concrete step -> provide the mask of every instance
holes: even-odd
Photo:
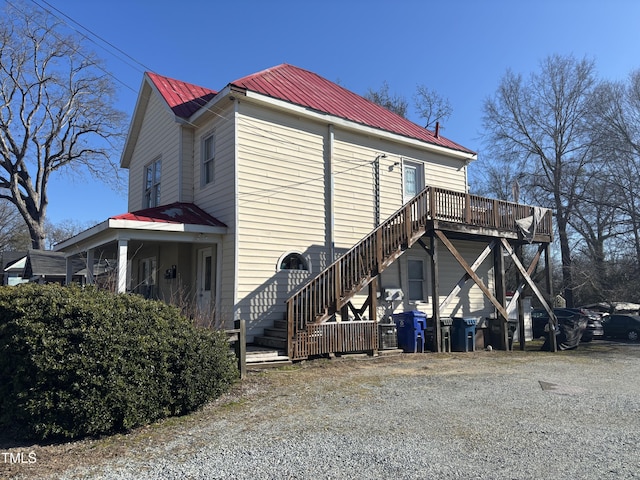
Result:
[[[262,336],[258,336],[254,337],[254,344],[260,346],[274,348],[272,349],[286,350],[287,346],[287,342],[286,335],[284,338],[280,337],[276,337],[264,335]]]
[[[246,359],[248,368],[264,368],[275,367],[292,364],[291,360],[289,359],[284,350],[276,349],[254,345],[249,345],[247,349]]]

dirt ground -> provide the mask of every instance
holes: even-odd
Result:
[[[167,444],[174,438],[188,434],[190,428],[212,419],[219,419],[229,412],[236,412],[240,409],[250,411],[253,406],[284,389],[304,393],[304,386],[322,378],[332,377],[343,385],[351,382],[355,385],[384,364],[386,373],[409,375],[413,374],[452,375],[460,372],[481,374],[504,369],[517,368],[518,364],[534,362],[540,359],[548,360],[551,355],[574,357],[576,361],[586,357],[602,356],[604,362],[611,355],[624,355],[640,358],[640,345],[596,340],[588,344],[581,344],[578,349],[554,354],[540,351],[540,342],[528,343],[526,351],[515,350],[511,352],[500,351],[441,354],[430,353],[383,355],[376,357],[361,355],[347,356],[334,359],[318,359],[275,369],[250,371],[247,379],[235,385],[232,391],[196,412],[186,416],[168,419],[126,433],[95,439],[87,439],[63,443],[41,444],[18,443],[0,436],[0,479],[27,478],[55,478],[70,468],[82,465],[101,464],[117,458],[133,455],[143,455],[145,450],[155,445]]]

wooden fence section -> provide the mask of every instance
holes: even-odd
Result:
[[[311,324],[307,324],[305,331],[299,331],[294,343],[292,359],[298,359],[334,352],[346,353],[351,352],[373,351],[378,349],[377,323],[372,321],[360,321],[356,322],[331,322]]]
[[[289,355],[291,359],[305,358],[305,351],[314,350],[307,355],[345,351],[341,350],[315,351],[316,347],[304,347],[302,343],[312,341],[311,333],[318,338],[318,330],[309,331],[309,326],[318,324],[328,319],[348,303],[350,299],[425,234],[428,223],[435,220],[508,232],[518,232],[517,221],[534,215],[534,207],[485,198],[460,192],[455,192],[433,187],[427,187],[338,259],[287,300],[287,310],[289,345]],[[552,229],[551,211],[547,211],[537,227],[537,233],[551,237]],[[334,348],[341,343],[337,339],[320,342],[318,348]],[[334,329],[336,334],[342,329]]]

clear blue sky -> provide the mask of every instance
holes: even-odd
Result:
[[[449,99],[454,111],[442,134],[482,155],[480,136],[483,99],[493,94],[507,69],[526,74],[537,70],[540,60],[552,54],[571,54],[579,58],[586,56],[595,60],[599,76],[611,80],[624,80],[632,70],[640,69],[640,0],[438,0],[245,0],[241,1],[199,0],[166,1],[160,0],[47,0],[49,4],[157,73],[218,90],[235,79],[281,63],[288,63],[308,69],[357,93],[379,88],[386,80],[393,94],[404,95],[410,102],[419,83]],[[126,196],[95,183],[58,176],[51,187],[50,221],[57,223],[67,219],[98,222],[127,210]],[[117,107],[131,116],[145,68],[107,46],[92,46],[106,60],[109,71],[117,78],[121,93]]]

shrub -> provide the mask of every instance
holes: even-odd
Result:
[[[224,334],[195,327],[175,308],[158,301],[146,300],[136,295],[114,294],[91,288],[28,284],[14,287],[0,287],[0,428],[6,431],[13,429],[18,436],[37,439],[72,438],[113,433],[149,423],[164,417],[190,412],[227,390],[237,376],[237,369]]]

